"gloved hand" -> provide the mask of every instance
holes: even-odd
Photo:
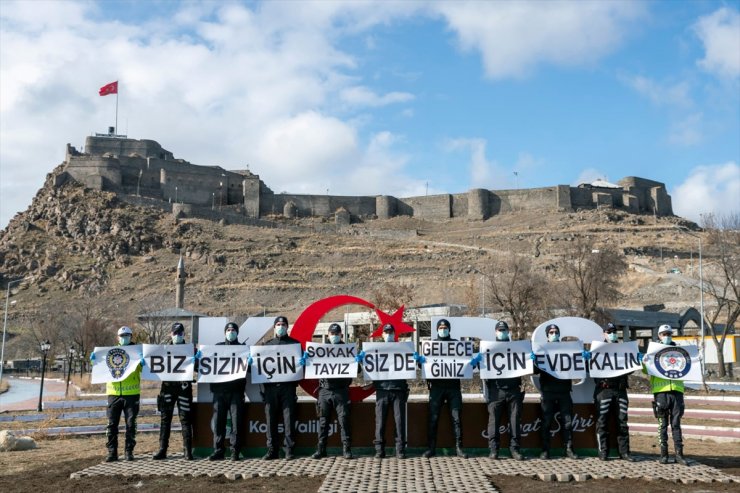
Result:
[[[247,361],[249,366],[252,366],[253,362],[253,357],[252,359],[251,352],[248,356],[248,357]]]
[[[536,355],[533,351],[531,352],[530,353],[530,359],[533,361],[537,360],[536,359]]]
[[[591,358],[591,352],[586,350],[583,350],[581,354],[584,359],[584,360],[589,361]]]
[[[413,355],[413,360],[417,362],[423,364],[426,362],[426,358],[424,355],[420,355],[418,352],[414,352]]]
[[[471,366],[475,367],[479,367],[480,363],[481,362],[483,358],[482,354],[478,353],[470,360],[470,362]]]
[[[94,351],[92,352],[91,353],[89,359],[92,362],[94,362],[96,358],[95,355]]]
[[[638,352],[637,355],[637,359],[639,363],[642,363],[644,356],[645,355],[641,352]]]
[[[359,363],[361,363],[363,362],[366,355],[367,354],[363,351],[360,351],[355,357],[355,361]]]
[[[301,366],[305,366],[307,363],[308,356],[308,352],[304,351],[304,352],[300,359],[299,360],[299,365]]]
[[[140,364],[142,367],[146,366],[146,362],[144,357],[142,356],[140,359]]]
[[[197,360],[201,359],[202,355],[201,351],[199,350],[198,349],[192,358],[193,363],[194,362]]]

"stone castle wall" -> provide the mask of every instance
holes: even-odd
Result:
[[[178,158],[154,141],[97,135],[86,138],[85,154],[67,144],[65,170],[69,176],[91,188],[150,198],[169,203],[190,205],[176,210],[195,216],[213,218],[229,213],[255,219],[271,215],[314,216],[332,217],[339,211],[350,216],[388,218],[405,215],[436,221],[462,217],[477,220],[512,211],[557,210],[604,207],[623,209],[635,213],[653,213],[659,215],[672,215],[671,199],[662,183],[638,177],[627,177],[620,181],[617,188],[561,185],[531,189],[501,190],[473,189],[465,193],[399,198],[391,196],[342,196],[330,195],[276,194],[250,171],[230,171],[217,166],[200,166]]]

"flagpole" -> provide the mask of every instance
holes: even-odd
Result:
[[[117,136],[118,132],[118,128],[117,124],[118,116],[118,88],[116,88],[116,104],[115,123],[115,133]]]

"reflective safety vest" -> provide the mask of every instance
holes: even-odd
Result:
[[[119,382],[108,382],[106,385],[106,391],[107,395],[140,395],[141,367],[140,365],[136,370],[123,380]]]
[[[651,391],[653,394],[663,392],[676,391],[684,393],[684,382],[679,380],[671,380],[653,376],[651,374],[650,379]]]

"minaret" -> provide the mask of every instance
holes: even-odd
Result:
[[[177,269],[176,279],[177,283],[176,292],[176,308],[183,308],[184,301],[185,281],[186,276],[184,266],[184,260],[181,254],[178,264]]]

